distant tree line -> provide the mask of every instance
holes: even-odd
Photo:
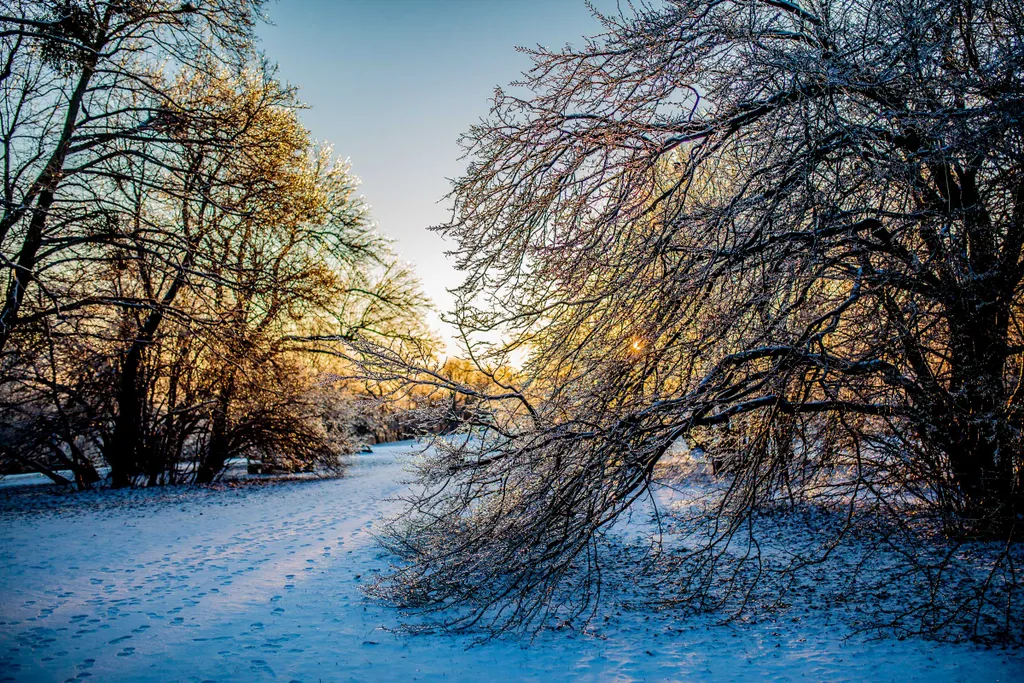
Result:
[[[212,481],[233,457],[246,458],[264,471],[335,467],[359,442],[353,426],[372,409],[372,396],[349,381],[340,361],[304,352],[309,336],[360,337],[422,349],[430,344],[419,314],[426,303],[414,279],[375,232],[347,167],[312,141],[296,115],[301,107],[294,88],[282,85],[252,43],[263,0],[1,0],[0,5],[0,136],[3,142],[0,235],[0,458],[6,471],[38,470],[61,482],[67,470],[79,487],[95,483],[106,465],[113,486]]]

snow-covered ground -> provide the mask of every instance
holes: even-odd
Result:
[[[0,491],[0,681],[186,681],[559,680],[718,680],[1024,681],[1024,652],[912,640],[849,638],[823,615],[792,619],[783,614],[751,624],[720,626],[709,618],[679,622],[668,614],[613,609],[596,637],[568,631],[546,632],[530,642],[499,640],[468,648],[471,637],[394,634],[400,615],[363,597],[361,586],[388,563],[375,546],[371,531],[379,517],[395,509],[386,499],[402,491],[402,464],[410,444],[393,444],[358,457],[347,478],[194,489],[177,488],[54,496],[39,488],[5,487]]]

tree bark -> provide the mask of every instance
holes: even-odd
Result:
[[[218,396],[217,406],[214,411],[208,448],[197,469],[196,484],[207,484],[212,483],[217,475],[223,470],[230,453],[230,446],[228,436],[228,412],[233,395],[234,385],[234,373],[232,372]]]
[[[116,399],[118,410],[111,440],[107,445],[106,457],[111,467],[112,486],[117,489],[130,486],[139,469],[141,442],[141,398],[142,391],[139,375],[142,359],[144,341],[138,338],[125,355],[122,364]]]
[[[1010,311],[1005,299],[994,292],[978,292],[967,286],[950,318],[950,394],[955,408],[943,431],[942,438],[960,494],[968,523],[981,533],[1003,534],[1013,523],[1018,507],[1019,489],[1015,482],[1014,463],[1017,445],[1006,415],[1007,389],[1005,379],[1006,363],[1009,356],[1008,339]]]

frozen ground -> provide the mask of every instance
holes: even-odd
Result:
[[[565,631],[544,634],[529,644],[501,640],[467,649],[470,639],[440,635],[403,636],[385,630],[397,624],[398,614],[364,599],[359,587],[387,564],[374,546],[371,531],[376,520],[393,508],[384,499],[401,491],[401,462],[410,445],[394,444],[359,457],[346,479],[213,488],[104,492],[57,496],[20,486],[0,488],[0,681],[184,681],[561,680],[717,680],[1024,681],[1024,653],[917,641],[846,639],[842,630],[813,615],[795,622],[784,615],[752,624],[717,626],[711,620],[680,623],[666,615],[613,609],[598,638]]]

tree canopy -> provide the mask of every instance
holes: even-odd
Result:
[[[707,592],[700,567],[721,577],[721,553],[759,510],[793,501],[878,517],[898,527],[923,514],[954,535],[1013,540],[1024,509],[1020,383],[1022,375],[1021,281],[1024,276],[1024,6],[1011,0],[670,0],[598,17],[605,31],[578,48],[530,50],[534,64],[521,83],[497,92],[491,114],[464,137],[469,169],[454,184],[453,220],[441,227],[466,275],[454,317],[483,365],[525,354],[521,378],[490,397],[492,419],[474,425],[481,437],[448,443],[421,471],[424,489],[392,527],[391,546],[407,560],[378,590],[403,605],[471,605],[450,624],[524,625],[563,611],[583,613],[596,591],[602,531],[649,490],[674,445],[703,446],[728,482],[681,592]],[[1012,629],[1013,564],[1003,555],[968,612],[996,611],[1005,632]],[[400,365],[402,360],[382,355],[380,365]]]
[[[396,260],[386,239],[377,233],[350,170],[300,124],[297,90],[281,83],[254,45],[253,29],[263,8],[260,0],[117,2],[106,0],[0,0],[0,136],[4,141],[0,265],[6,295],[0,308],[0,455],[5,466],[43,471],[61,482],[60,470],[70,470],[80,487],[98,480],[97,464],[108,465],[114,486],[214,480],[232,458],[246,458],[259,470],[338,469],[341,456],[357,447],[355,397],[338,366],[306,354],[303,339],[324,334],[401,342],[430,340],[420,316],[427,304],[411,271]]]

